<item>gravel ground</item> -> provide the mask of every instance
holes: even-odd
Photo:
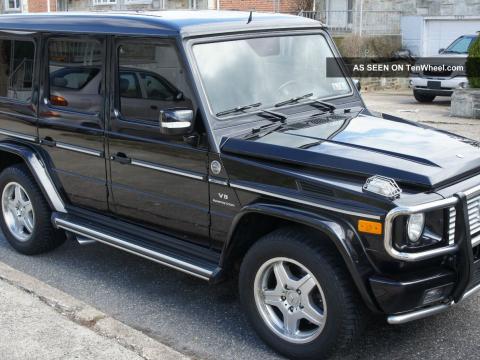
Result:
[[[34,257],[25,257],[14,252],[4,240],[0,237],[0,260],[45,282],[154,337],[180,351],[198,358],[213,359],[259,359],[266,360],[280,358],[260,341],[246,322],[238,303],[236,285],[233,281],[213,287],[201,281],[100,244],[96,244],[82,247],[74,243],[68,243],[52,253]],[[475,296],[445,313],[435,317],[399,326],[391,326],[380,320],[375,320],[361,340],[349,349],[338,355],[336,359],[400,359],[411,358],[434,359],[477,359],[480,348],[479,340],[480,336],[480,296]],[[365,102],[373,109],[427,123],[480,140],[480,128],[475,121],[448,117],[448,101],[437,101],[430,105],[417,104],[409,92],[364,93]]]

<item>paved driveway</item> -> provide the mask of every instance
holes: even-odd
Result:
[[[446,97],[437,97],[432,104],[422,104],[417,102],[414,98],[411,90],[402,90],[399,91],[366,92],[362,93],[362,97],[369,108],[377,111],[391,114],[397,116],[416,121],[435,127],[462,135],[473,139],[480,140],[480,120],[476,119],[471,119],[451,117],[449,113],[450,109],[450,98]]]
[[[100,244],[84,246],[71,242],[51,253],[33,257],[22,256],[14,252],[0,235],[0,260],[88,303],[120,320],[181,351],[198,358],[248,360],[259,359],[266,360],[279,358],[258,339],[246,322],[238,303],[236,285],[233,281],[214,287],[196,279]],[[480,351],[480,295],[474,297],[443,314],[413,323],[393,327],[380,320],[374,321],[363,338],[349,349],[338,355],[336,359],[478,359]],[[473,137],[480,141],[479,126],[475,121],[449,118],[447,101],[436,102],[432,105],[418,104],[408,93],[388,93],[366,94],[365,101],[374,109],[417,120]],[[402,110],[415,110],[415,112],[402,112]]]

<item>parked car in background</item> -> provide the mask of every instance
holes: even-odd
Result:
[[[468,86],[468,80],[464,68],[469,49],[478,35],[463,35],[457,39],[446,48],[439,50],[439,55],[435,58],[428,58],[417,61],[416,65],[430,65],[438,67],[438,69],[427,69],[416,72],[410,74],[410,86],[413,90],[413,94],[416,100],[423,103],[431,102],[438,96],[450,96],[456,88],[464,88]],[[448,68],[449,66],[454,67],[462,66],[464,71],[453,70]]]

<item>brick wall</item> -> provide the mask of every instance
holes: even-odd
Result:
[[[47,1],[50,1],[50,11],[56,11],[56,0],[25,0],[23,1],[28,1],[28,11],[33,13],[38,12],[47,12],[48,8],[48,4]]]
[[[299,9],[299,0],[220,0],[220,10],[237,10],[248,11],[252,10],[259,11],[271,12],[294,13],[298,13]]]

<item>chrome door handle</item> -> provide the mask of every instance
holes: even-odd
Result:
[[[132,159],[128,157],[123,153],[119,152],[114,155],[110,156],[110,160],[118,162],[121,164],[130,164],[132,160]]]

